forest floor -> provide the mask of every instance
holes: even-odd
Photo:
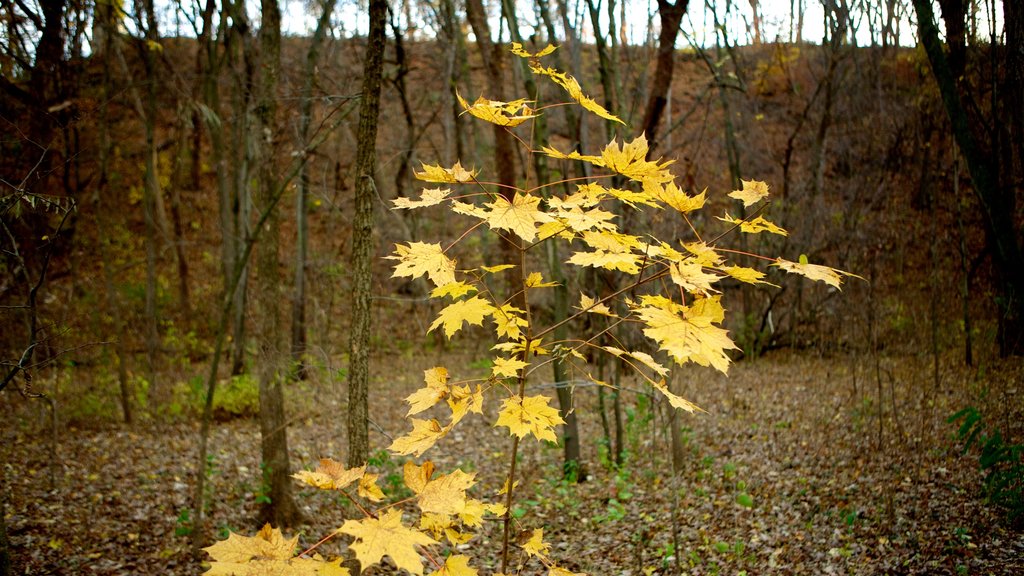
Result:
[[[1011,527],[980,496],[982,481],[975,456],[962,456],[946,417],[969,404],[978,404],[1020,442],[1024,410],[1021,363],[993,363],[970,372],[943,362],[936,387],[930,358],[810,359],[783,353],[733,366],[728,377],[697,369],[684,371],[685,395],[708,413],[684,416],[690,457],[680,475],[672,477],[664,402],[650,400],[641,384],[624,396],[626,462],[618,470],[607,465],[594,386],[576,389],[585,455],[585,482],[560,481],[560,448],[536,442],[524,443],[517,514],[523,528],[543,527],[554,558],[564,567],[594,575],[671,574],[678,568],[685,574],[1024,574],[1024,533]],[[200,574],[203,567],[189,556],[189,505],[198,425],[174,424],[60,430],[55,458],[51,457],[51,436],[38,414],[19,412],[7,402],[2,445],[9,531],[17,574]],[[214,530],[223,537],[228,529],[253,534],[259,484],[258,427],[252,419],[217,423],[212,437],[210,518]],[[444,473],[458,466],[478,473],[474,497],[489,499],[501,481],[510,444],[503,430],[491,428],[498,402],[491,400],[483,418],[472,415],[427,454]],[[320,456],[344,457],[344,411],[337,406],[342,390],[323,388],[304,394],[294,407],[290,438],[294,467],[313,466]],[[429,357],[407,357],[376,378],[371,398],[376,447],[405,432],[404,405],[395,401],[419,387],[421,370],[432,365]],[[312,522],[301,529],[302,544],[314,543],[355,513],[334,496],[298,489],[300,500]],[[501,527],[492,521],[466,550],[483,575],[495,572]],[[378,454],[375,465],[385,485],[400,481],[402,461]],[[518,574],[544,573],[535,559],[521,565]],[[332,541],[320,548],[327,555],[340,553],[344,543]],[[379,566],[372,573],[393,573]]]

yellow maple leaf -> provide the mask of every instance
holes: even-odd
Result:
[[[376,482],[378,474],[366,473],[360,479],[358,487],[358,495],[368,499],[373,502],[379,502],[384,499],[384,494]]]
[[[611,311],[606,304],[601,303],[583,293],[581,293],[579,309],[585,311],[592,313],[599,314],[611,317],[617,318],[620,317]]]
[[[510,264],[500,264],[502,265],[486,266],[481,266],[480,269],[487,273],[493,274],[507,270],[515,268],[517,266]]]
[[[674,283],[680,286],[684,289],[695,294],[707,295],[715,290],[711,287],[711,283],[718,281],[720,277],[717,275],[704,272],[703,268],[699,262],[695,259],[691,259],[677,263],[672,263],[669,268],[671,277]]]
[[[364,569],[379,562],[384,555],[389,556],[399,568],[421,576],[423,572],[423,563],[415,546],[427,546],[439,543],[424,533],[401,524],[402,514],[400,510],[391,509],[381,513],[379,518],[366,518],[362,520],[347,520],[337,532],[355,537],[355,541],[348,547],[355,552],[357,558]]]
[[[396,244],[394,255],[384,257],[387,259],[400,261],[395,267],[392,277],[404,277],[417,278],[426,275],[438,287],[456,282],[455,277],[456,262],[445,255],[439,243],[411,242],[407,245]]]
[[[726,266],[719,269],[739,281],[751,284],[764,284],[773,285],[763,280],[765,274],[755,269],[741,266]]]
[[[538,528],[533,530],[529,538],[519,546],[529,555],[546,559],[550,552],[550,544],[543,542],[543,528]]]
[[[599,156],[587,155],[581,155],[578,151],[574,151],[567,154],[547,146],[543,146],[541,151],[550,157],[558,159],[579,160],[593,164],[600,167],[604,166],[603,160]]]
[[[711,366],[727,374],[730,360],[724,351],[737,348],[728,336],[727,331],[715,325],[724,318],[724,311],[719,302],[720,296],[698,299],[691,307],[683,307],[661,296],[643,296],[641,305],[633,310],[646,326],[642,332],[653,340],[679,364],[691,361],[703,366]]]
[[[527,327],[528,323],[522,315],[525,311],[510,304],[505,304],[493,310],[491,317],[495,324],[498,338],[505,337],[512,340],[517,340],[521,338],[522,334],[521,328]]]
[[[603,118],[625,125],[625,122],[609,112],[602,106],[594,100],[583,94],[582,89],[576,79],[570,75],[558,71],[552,68],[543,66],[536,62],[531,62],[530,66],[533,73],[539,75],[547,76],[564,88],[571,98],[578,102],[582,107],[590,111]]]
[[[566,208],[557,209],[554,213],[554,217],[558,219],[560,223],[568,229],[577,232],[582,232],[592,230],[613,230],[617,227],[610,221],[616,217],[616,214],[597,208],[586,209],[576,206],[565,209]]]
[[[526,277],[524,283],[527,288],[541,288],[554,287],[560,285],[556,282],[545,282],[541,273],[537,272],[533,272]]]
[[[315,471],[304,470],[294,473],[292,477],[308,485],[325,490],[341,490],[362,477],[365,472],[366,466],[348,469],[341,463],[329,458],[321,458]]]
[[[471,105],[457,92],[458,101],[465,111],[474,116],[483,120],[499,126],[514,127],[519,125],[528,120],[536,117],[533,110],[527,105],[527,100],[521,99],[510,102],[493,101],[480,97]]]
[[[462,183],[471,181],[476,177],[477,171],[468,171],[462,167],[460,162],[456,162],[452,168],[444,168],[438,165],[428,165],[423,162],[423,172],[417,172],[414,174],[416,178],[427,182],[448,183]]]
[[[605,167],[631,179],[648,185],[669,182],[673,180],[673,175],[665,168],[673,162],[671,161],[662,162],[646,160],[648,145],[645,135],[641,134],[631,142],[625,143],[620,147],[615,139],[602,150],[602,157]]]
[[[645,186],[644,190],[640,191],[612,188],[608,188],[608,194],[612,197],[619,200],[630,207],[637,209],[639,205],[644,205],[653,207],[657,207],[656,196],[648,191],[649,186]],[[645,182],[657,183],[654,180],[645,180]]]
[[[522,368],[529,366],[529,363],[523,361],[518,359],[512,359],[499,357],[494,360],[492,368],[492,375],[502,377],[516,378]]]
[[[474,204],[453,200],[451,209],[455,213],[475,217],[481,219],[486,219],[488,214],[487,210]]]
[[[633,249],[641,249],[644,245],[640,238],[636,236],[621,233],[614,231],[587,231],[582,234],[583,241],[593,248],[600,250],[611,252],[629,252]]]
[[[406,398],[406,401],[410,406],[407,416],[423,412],[436,404],[443,399],[449,393],[449,388],[447,383],[448,377],[448,370],[442,367],[434,367],[424,371],[424,378],[426,386],[417,390]]]
[[[461,328],[464,322],[474,325],[482,325],[484,318],[492,314],[495,309],[491,303],[477,295],[473,297],[455,302],[442,309],[437,318],[429,327],[428,332],[432,331],[439,326],[442,326],[446,336],[450,338]]]
[[[715,249],[703,242],[692,242],[684,244],[684,248],[696,257],[696,261],[703,266],[710,267],[717,267],[722,261],[721,257]]]
[[[342,558],[327,562],[317,555],[312,558],[293,558],[284,560],[255,558],[244,563],[228,562],[211,562],[210,568],[203,576],[349,576],[349,570],[341,566]]]
[[[754,234],[762,232],[767,232],[784,236],[788,236],[788,232],[780,227],[760,216],[750,220],[745,220],[737,219],[728,214],[717,219],[739,226],[742,232]]]
[[[487,216],[486,220],[491,229],[509,230],[527,242],[533,242],[537,237],[537,225],[542,223],[551,221],[552,217],[539,209],[540,197],[517,193],[514,197],[512,202],[502,196],[498,196],[494,202],[484,204],[491,209]]]
[[[478,571],[468,565],[469,559],[466,555],[453,554],[447,557],[443,566],[438,570],[432,573],[428,576],[477,576]]]
[[[397,208],[404,209],[410,209],[431,206],[438,204],[445,200],[451,193],[450,189],[434,188],[436,189],[423,189],[420,200],[412,200],[406,197],[399,197],[392,200],[393,205]]]
[[[536,53],[531,53],[525,50],[522,44],[517,42],[512,42],[511,44],[510,51],[514,54],[523,58],[539,58],[554,52],[558,47],[549,44],[544,48]]]
[[[700,408],[691,402],[671,392],[668,388],[664,380],[662,380],[657,382],[651,381],[652,385],[662,393],[665,395],[669,402],[673,407],[685,410],[689,412],[702,411]]]
[[[531,433],[539,440],[546,440],[552,442],[557,442],[557,438],[554,432],[554,426],[564,423],[557,410],[549,405],[550,398],[542,395],[521,397],[517,394],[503,400],[503,406],[499,413],[495,426],[505,426],[509,428],[511,433],[521,438]]]
[[[639,255],[623,252],[609,252],[602,250],[597,250],[593,252],[577,252],[566,262],[582,266],[589,266],[599,268],[604,268],[610,270],[618,270],[630,274],[637,274],[640,270],[639,264],[641,259]]]
[[[487,507],[482,501],[475,499],[466,499],[464,508],[458,515],[459,519],[467,526],[474,527],[478,527],[482,525],[484,515],[487,511]]]
[[[409,418],[413,425],[413,430],[403,436],[396,438],[387,450],[399,455],[420,455],[431,447],[448,432],[436,419],[425,420],[414,418]]]
[[[447,402],[452,411],[451,421],[448,427],[450,429],[462,419],[466,413],[471,412],[482,414],[483,394],[479,383],[476,388],[475,392],[470,392],[469,386],[453,387],[449,398]]]
[[[743,188],[729,193],[728,196],[742,201],[746,208],[758,202],[769,195],[769,188],[766,182],[760,181],[753,181],[741,180]]]
[[[477,288],[462,281],[455,281],[437,287],[432,290],[430,295],[434,298],[440,298],[447,296],[456,299],[467,294],[477,291]]]
[[[475,484],[475,474],[469,474],[457,469],[451,473],[429,480],[421,488],[417,494],[418,505],[423,512],[451,515],[460,514],[466,507],[466,490]]]
[[[645,188],[650,186],[654,195],[664,203],[681,213],[688,213],[702,208],[706,201],[706,189],[696,196],[689,196],[679,188],[672,182],[662,186],[656,183],[651,183],[651,185],[645,185]]]
[[[631,357],[637,360],[660,375],[663,376],[668,375],[669,369],[658,362],[649,354],[641,351],[635,351],[628,353]]]
[[[820,265],[808,264],[806,255],[801,255],[800,262],[793,262],[778,258],[772,265],[777,266],[790,273],[795,273],[816,281],[820,281],[841,290],[842,278],[844,276],[862,278],[854,274],[833,268]]]
[[[435,469],[434,463],[428,460],[421,465],[418,465],[411,461],[406,461],[403,467],[403,479],[406,486],[415,494],[419,494],[425,487],[432,477]]]
[[[217,562],[245,563],[254,558],[285,560],[292,558],[298,541],[298,536],[286,540],[280,530],[265,524],[261,530],[253,537],[248,537],[230,531],[227,540],[219,541],[203,549]]]

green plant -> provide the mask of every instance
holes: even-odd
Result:
[[[469,325],[481,326],[489,319],[497,341],[487,376],[462,379],[440,366],[424,369],[424,386],[406,398],[411,429],[388,446],[391,455],[420,457],[443,439],[471,413],[482,414],[485,398],[497,396],[501,404],[494,427],[506,429],[511,439],[504,484],[497,492],[501,501],[489,503],[471,497],[468,492],[476,483],[475,475],[459,469],[436,476],[433,461],[403,463],[403,479],[419,510],[419,522],[407,523],[397,501],[386,505],[375,474],[324,459],[316,470],[296,473],[296,479],[321,489],[339,491],[363,513],[333,532],[354,537],[350,548],[365,569],[389,556],[399,568],[421,575],[425,558],[437,573],[472,574],[466,554],[438,557],[435,546],[446,540],[452,547],[465,544],[488,513],[498,518],[503,528],[499,549],[501,573],[508,573],[514,545],[521,551],[520,565],[536,561],[551,575],[571,576],[553,557],[542,528],[520,529],[539,500],[516,497],[522,443],[531,437],[540,442],[557,443],[556,427],[564,423],[550,396],[527,394],[527,380],[554,361],[589,376],[587,354],[610,354],[678,409],[693,411],[698,407],[669,390],[664,379],[670,369],[639,346],[626,345],[618,333],[634,326],[675,364],[693,363],[727,372],[735,345],[724,328],[725,308],[714,284],[726,278],[750,284],[766,284],[764,272],[729,261],[740,254],[839,288],[843,272],[809,263],[804,255],[794,262],[721,247],[717,241],[730,232],[788,234],[762,216],[769,186],[752,180],[727,196],[756,209],[744,219],[726,215],[721,230],[704,233],[693,227],[689,214],[703,207],[707,193],[689,195],[677,186],[667,160],[651,159],[644,135],[622,144],[614,140],[595,156],[528,143],[514,128],[533,121],[551,107],[523,99],[502,103],[481,98],[471,104],[460,97],[460,104],[471,115],[509,130],[530,156],[554,163],[589,163],[593,176],[552,181],[536,167],[520,185],[483,180],[457,162],[451,167],[425,164],[415,177],[438,187],[424,190],[419,199],[397,198],[394,207],[410,210],[447,203],[452,213],[470,218],[466,231],[446,244],[412,241],[394,247],[395,277],[424,278],[434,286],[430,296],[444,305],[428,331],[441,330],[449,339]],[[599,292],[595,287],[581,292],[574,310],[545,324],[540,309],[561,284],[543,274],[561,266],[540,267],[531,256],[553,243],[568,247],[568,264],[601,270],[617,279],[613,288]],[[664,210],[690,228],[687,241],[673,243],[657,239],[651,230],[622,230],[612,209],[622,206],[639,210]],[[554,46],[531,55],[515,43],[511,51],[529,61],[529,69],[538,77],[550,79],[584,109],[613,122],[623,122],[585,95],[576,80],[539,62]],[[215,572],[241,550],[264,550],[266,543],[285,539],[268,526],[254,538],[232,535],[230,541],[209,547]],[[457,266],[455,254],[486,225],[506,249],[496,265],[479,262],[479,250],[467,252]],[[629,469],[621,468],[616,477],[617,494],[608,500],[602,521],[617,521],[627,514],[622,501],[630,498]],[[638,435],[652,414],[643,400],[626,417]],[[583,317],[602,321],[604,328],[593,333],[565,335]],[[268,572],[293,559],[282,551],[279,557],[254,552]],[[421,415],[438,407],[440,419]],[[307,557],[319,544],[302,553]]]
[[[984,492],[990,502],[1006,509],[1008,519],[1014,523],[1024,522],[1024,462],[1021,457],[1024,453],[1024,444],[1011,444],[1004,440],[1000,431],[989,427],[985,422],[982,414],[976,407],[970,406],[948,417],[947,423],[960,423],[957,433],[957,440],[963,443],[963,455],[975,449],[978,455],[978,466],[984,475]]]

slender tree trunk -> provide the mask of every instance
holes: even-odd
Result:
[[[270,499],[260,509],[260,520],[279,526],[295,526],[304,519],[293,498],[284,403],[283,384],[288,356],[285,352],[280,307],[283,297],[279,262],[280,218],[275,209],[278,188],[281,184],[278,175],[274,137],[277,133],[277,89],[281,63],[280,11],[276,0],[262,0],[262,14],[259,35],[261,73],[258,86],[256,150],[260,157],[256,205],[261,213],[269,213],[263,226],[263,238],[256,244],[255,335],[259,348],[258,371],[263,489]]]
[[[296,367],[296,374],[301,380],[308,376],[305,357],[307,346],[306,309],[306,274],[308,246],[308,224],[309,166],[304,161],[299,174],[296,207],[296,255],[292,305],[291,350],[292,359]],[[320,50],[328,32],[335,2],[326,0],[320,4],[320,16],[307,53],[305,74],[300,115],[300,140],[304,149],[307,145],[312,116],[313,92],[315,88]]]
[[[375,177],[376,147],[387,12],[387,0],[370,0],[369,7],[370,27],[364,64],[361,110],[357,138],[357,157],[355,173],[355,212],[353,220],[352,259],[352,322],[349,346],[348,461],[350,467],[364,465],[369,455],[368,420],[369,352],[371,336],[371,305],[373,244],[373,203],[376,192]]]
[[[674,68],[675,42],[681,24],[681,20],[687,10],[688,0],[677,0],[674,4],[666,0],[658,0],[658,10],[661,22],[656,60],[656,69],[646,107],[643,121],[644,131],[649,142],[649,156],[653,153],[658,143],[658,135],[657,130],[667,102],[667,95],[671,86]]]

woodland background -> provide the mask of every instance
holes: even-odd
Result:
[[[822,0],[822,38],[804,36],[806,0],[796,0],[772,37],[758,3],[709,2],[701,21],[685,0],[659,0],[644,19],[615,2],[393,2],[386,7],[384,44],[356,23],[384,3],[309,2],[310,35],[282,35],[277,2],[11,1],[0,7],[0,222],[0,294],[3,437],[1,566],[15,574],[200,573],[193,547],[233,530],[253,533],[258,518],[300,527],[313,543],[345,516],[344,504],[280,485],[266,469],[300,469],[325,456],[362,455],[386,475],[402,468],[381,449],[403,429],[401,399],[440,358],[470,374],[489,367],[483,337],[450,341],[425,332],[438,310],[422,284],[393,278],[386,257],[398,241],[457,238],[464,227],[443,214],[394,212],[390,199],[420,194],[412,174],[421,164],[462,165],[516,179],[531,159],[499,145],[491,128],[461,114],[456,95],[504,100],[527,96],[524,71],[506,52],[510,39],[534,50],[557,43],[552,64],[576,77],[587,92],[627,122],[622,128],[557,107],[546,115],[550,146],[589,151],[644,133],[691,193],[708,190],[709,202],[694,225],[723,232],[728,193],[747,178],[767,181],[775,199],[764,214],[791,232],[787,238],[747,237],[742,249],[826,264],[858,274],[839,291],[770,271],[771,288],[722,287],[738,363],[728,378],[687,367],[676,376],[679,390],[709,413],[678,420],[641,382],[621,381],[619,394],[576,381],[577,453],[546,445],[524,456],[528,497],[517,512],[549,524],[577,569],[595,573],[1021,573],[1024,539],[1005,507],[987,506],[983,486],[996,468],[982,466],[947,418],[970,405],[1009,451],[1010,488],[1021,494],[1021,364],[1024,281],[1019,200],[1024,173],[1024,18],[1017,3],[941,0],[931,38],[921,16],[928,2]],[[379,111],[372,178],[357,178],[366,61],[382,56]],[[477,434],[437,461],[496,474],[505,439],[481,422]],[[353,308],[361,292],[369,303],[368,362],[353,366]],[[369,433],[362,447],[351,447],[352,382],[363,371],[370,415],[355,413]],[[500,249],[482,233],[460,244],[459,260],[498,262]],[[570,294],[600,287],[601,278],[572,272],[566,281]],[[356,246],[366,246],[373,266],[361,284]],[[643,224],[671,235],[679,224],[654,215]],[[924,43],[900,46],[901,27],[919,32]],[[640,41],[626,33],[626,20],[648,25]],[[209,380],[219,389],[207,404]]]

